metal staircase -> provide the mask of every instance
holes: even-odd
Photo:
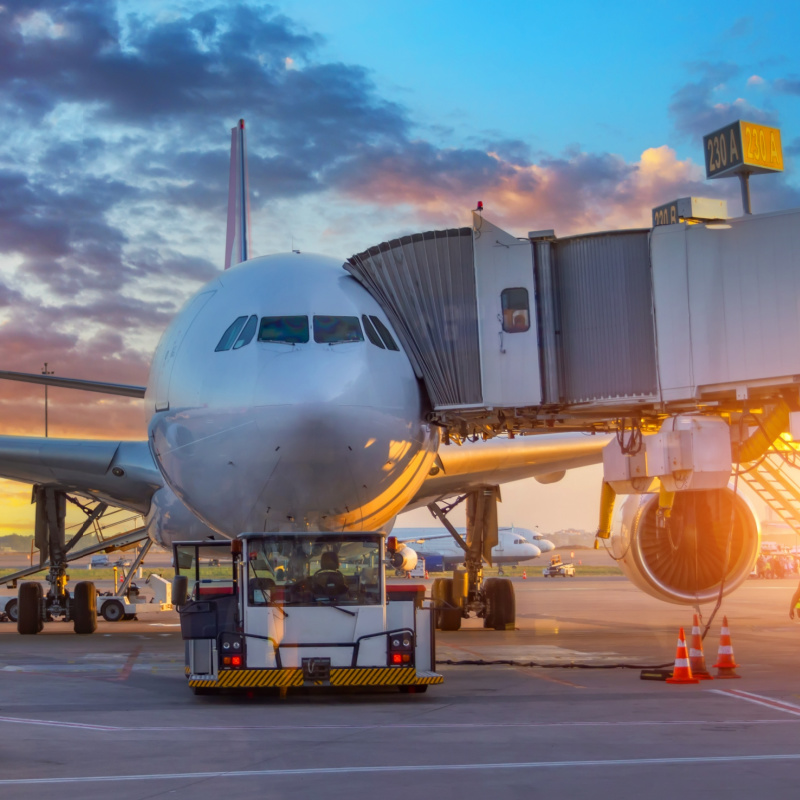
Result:
[[[795,534],[800,535],[800,444],[780,438],[769,449],[764,458],[747,471],[741,473],[740,477],[756,494],[766,504],[790,527]]]
[[[141,545],[139,555],[125,580],[126,587],[139,564],[152,543],[149,539],[144,523],[144,516],[133,512],[121,509],[108,510],[107,504],[97,502],[86,505],[77,503],[88,517],[82,522],[65,529],[65,536],[73,535],[69,538],[64,561],[68,563],[95,554],[127,550]],[[51,566],[50,559],[46,558],[37,563],[36,552],[32,542],[31,557],[31,566],[13,573],[4,575],[0,578],[0,583],[6,584],[11,588],[15,588],[18,580],[46,570]],[[88,540],[79,550],[73,546],[85,536]]]

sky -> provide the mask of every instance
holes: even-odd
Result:
[[[800,206],[796,161],[800,148],[800,60],[795,51],[800,5],[787,2],[681,7],[635,3],[432,1],[383,2],[287,0],[283,3],[0,0],[0,369],[39,372],[45,361],[57,375],[144,385],[157,338],[184,301],[223,267],[230,129],[241,116],[247,120],[254,251],[258,255],[298,248],[344,258],[382,241],[418,231],[469,224],[469,211],[481,199],[489,219],[519,236],[532,229],[555,228],[557,235],[647,225],[652,207],[687,194],[727,198],[732,216],[741,213],[738,184],[732,180],[704,181],[702,135],[738,118],[782,127],[785,173],[752,178],[754,211]],[[596,527],[599,469],[586,468],[549,487],[527,481],[505,488],[500,521],[548,530]],[[145,438],[142,401],[50,389],[50,435],[62,437]],[[0,435],[43,435],[44,409],[42,388],[0,381]],[[0,534],[30,531],[33,518],[29,486],[0,481]],[[425,511],[408,515],[400,524],[426,524]]]

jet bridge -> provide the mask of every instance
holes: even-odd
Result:
[[[605,429],[618,427],[620,418],[637,419],[637,425],[656,427],[666,416],[696,411],[723,413],[743,412],[783,400],[797,411],[800,360],[800,209],[697,224],[684,221],[651,229],[605,232],[559,238],[551,231],[534,231],[522,239],[509,234],[474,212],[472,227],[416,234],[380,244],[350,258],[344,266],[373,294],[393,323],[430,397],[432,421],[445,427],[447,436],[529,433],[541,429]]]

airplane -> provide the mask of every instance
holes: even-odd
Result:
[[[448,532],[438,528],[395,528],[391,531],[397,540],[409,546],[420,555],[425,558],[427,563],[432,561],[431,556],[441,558],[441,563],[444,570],[453,569],[464,562],[464,551]],[[503,575],[503,566],[517,565],[540,556],[542,552],[548,552],[554,548],[553,543],[543,538],[541,534],[536,534],[528,529],[513,526],[498,528],[498,543],[491,550],[491,563],[499,567],[498,573]],[[462,538],[466,536],[466,527],[456,527]]]
[[[82,439],[0,436],[0,477],[35,485],[37,544],[51,555],[50,596],[65,598],[66,570],[63,508],[67,493],[143,514],[150,540],[167,548],[174,541],[232,538],[245,531],[390,531],[399,512],[427,506],[448,528],[446,499],[456,496],[484,509],[483,521],[469,532],[473,566],[489,556],[497,528],[495,505],[501,484],[533,477],[545,484],[560,480],[568,469],[599,463],[609,436],[578,433],[547,434],[445,445],[441,431],[427,420],[428,400],[402,342],[382,308],[368,291],[342,268],[343,259],[297,252],[252,257],[244,120],[232,130],[226,269],[192,296],[163,333],[154,354],[146,387],[56,376],[3,371],[0,378],[142,398],[148,427],[139,440],[121,441]],[[470,592],[478,597],[477,568],[471,572]]]
[[[417,553],[430,561],[431,556],[441,561],[444,570],[452,569],[463,563],[465,559],[463,550],[447,531],[433,528],[396,528],[391,531],[398,541],[409,546]],[[517,535],[501,529],[498,532],[498,542],[491,550],[492,564],[498,566],[502,572],[502,565],[515,565],[523,561],[529,561],[541,555],[541,549]],[[457,528],[458,533],[463,537],[466,533],[466,528]]]

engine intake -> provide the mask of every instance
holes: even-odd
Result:
[[[725,570],[724,595],[736,589],[749,575],[760,548],[760,527],[754,511],[743,497],[726,488],[703,491],[687,491],[677,493],[671,515],[663,528],[657,523],[658,495],[631,495],[617,510],[612,528],[610,550],[629,579],[639,588],[656,598],[678,604],[692,605],[716,599]],[[730,533],[730,557],[726,556]]]

